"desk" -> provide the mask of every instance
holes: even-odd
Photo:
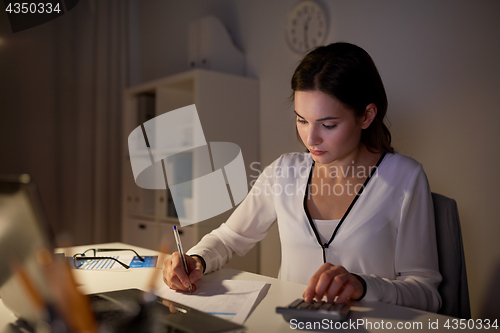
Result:
[[[301,297],[306,286],[261,275],[225,268],[216,272],[205,275],[202,279],[220,279],[253,280],[265,281],[266,285],[257,302],[257,306],[253,310],[244,325],[248,328],[248,332],[289,332],[294,332],[289,323],[285,322],[281,316],[275,313],[276,306],[285,306],[295,299]],[[382,332],[409,331],[406,329],[397,330],[398,324],[408,327],[414,327],[416,331],[448,332],[453,331],[442,326],[449,320],[451,325],[453,318],[423,311],[377,302],[354,302],[351,309],[350,322],[354,323],[360,320],[365,320],[365,325],[355,328],[340,330],[344,332]],[[81,286],[82,293],[91,293],[132,288],[145,289],[148,280],[152,272],[151,268],[114,271],[100,271],[74,270],[76,280]],[[63,249],[67,256],[84,251],[89,248],[132,248],[142,255],[156,255],[157,252],[121,243],[109,243]],[[0,332],[3,332],[9,323],[16,319],[0,301]],[[438,321],[439,329],[429,330],[429,324]],[[159,273],[156,283],[157,288],[163,286],[162,277]]]

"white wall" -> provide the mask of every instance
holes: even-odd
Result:
[[[372,55],[384,81],[389,99],[389,114],[394,146],[399,152],[412,156],[424,165],[433,191],[452,197],[458,202],[465,248],[473,315],[477,316],[481,308],[481,301],[487,291],[484,287],[489,280],[494,268],[500,261],[500,244],[497,240],[500,230],[500,207],[497,203],[500,180],[500,153],[496,146],[500,141],[500,132],[497,128],[500,121],[500,74],[498,61],[500,57],[500,1],[428,0],[413,1],[385,0],[330,1],[322,0],[322,4],[327,8],[330,19],[328,42],[347,41],[360,45]],[[187,70],[187,27],[191,21],[209,14],[217,16],[228,28],[237,46],[243,50],[247,58],[247,75],[258,78],[260,83],[261,163],[266,166],[282,153],[302,149],[295,139],[293,109],[287,100],[290,93],[289,80],[299,58],[287,49],[283,34],[286,13],[296,2],[288,0],[215,0],[153,1],[137,2],[137,25],[139,32],[134,48],[141,49],[131,66],[138,74],[135,79],[142,82]],[[261,255],[262,273],[275,275],[279,264],[279,242],[275,230],[262,243]]]

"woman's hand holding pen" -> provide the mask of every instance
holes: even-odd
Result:
[[[189,286],[193,285],[193,291],[197,289],[194,283],[202,277],[204,268],[200,258],[185,255],[186,262],[188,266],[189,276],[185,272],[179,252],[174,252],[171,256],[164,261],[163,276],[164,281],[171,289],[178,290],[189,291]]]
[[[344,303],[349,299],[357,300],[365,293],[364,287],[360,280],[355,276],[349,273],[344,267],[325,263],[320,268],[311,278],[305,292],[303,293],[303,297],[306,302],[312,302],[313,298],[319,301],[325,296],[327,296],[327,302],[333,302],[338,295],[336,302],[339,303]]]

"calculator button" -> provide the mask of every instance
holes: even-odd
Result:
[[[304,302],[300,304],[297,308],[298,309],[308,309],[311,305],[313,303],[308,302]]]
[[[318,310],[324,303],[324,301],[317,301],[313,303],[309,308],[311,310]]]
[[[320,310],[330,311],[330,308],[335,304],[332,302],[325,302],[320,308]]]
[[[285,320],[289,322],[293,319],[299,319],[302,321],[320,321],[326,319],[334,321],[342,321],[346,319],[351,309],[343,303],[337,304],[333,302],[313,301],[315,302],[306,302],[302,299],[297,299],[286,307],[277,307],[275,312],[282,315]]]
[[[303,300],[301,299],[297,299],[288,306],[290,308],[296,308],[299,304],[303,303]]]

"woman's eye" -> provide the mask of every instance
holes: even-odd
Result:
[[[302,124],[306,124],[308,122],[304,120],[305,119],[297,118],[297,122]]]
[[[338,125],[334,124],[336,125],[327,125],[323,124],[323,126],[327,129],[332,129],[336,127]]]

